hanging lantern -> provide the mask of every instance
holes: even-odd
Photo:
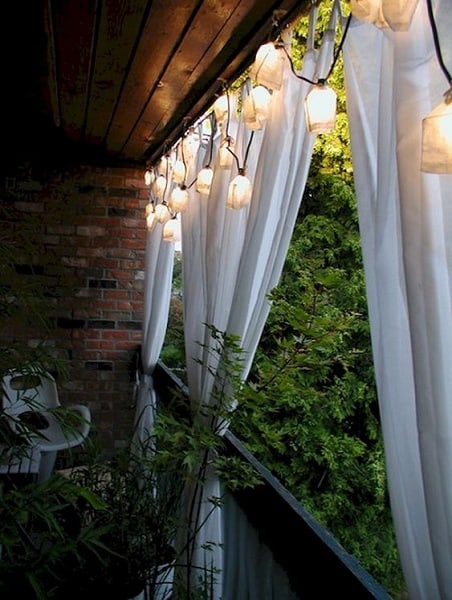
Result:
[[[228,108],[229,102],[227,94],[222,94],[224,95],[218,97],[215,101],[213,105],[213,109],[217,123],[221,125],[221,124],[225,122],[228,116]]]
[[[182,143],[181,153],[182,151],[183,160],[185,164],[189,163],[194,156],[196,151],[196,145],[194,137],[191,133],[182,139],[181,145]]]
[[[444,96],[445,100],[426,117],[422,120],[422,143],[421,170],[425,172],[443,174],[452,173],[452,87]]]
[[[186,175],[186,168],[185,163],[181,160],[177,160],[174,165],[172,178],[174,183],[180,184],[184,183]]]
[[[162,175],[166,177],[170,169],[170,160],[168,156],[165,155],[161,157],[161,158],[158,165],[158,171],[159,175]]]
[[[171,219],[165,223],[163,230],[163,241],[170,242],[179,242],[181,238],[180,225],[179,221],[176,219]]]
[[[319,80],[319,83],[313,87],[306,97],[305,102],[305,114],[308,131],[312,133],[325,133],[330,131],[335,127],[336,113],[336,94],[323,80]]]
[[[225,169],[231,169],[233,164],[234,158],[233,154],[235,146],[234,141],[230,136],[226,136],[220,145],[219,152],[219,164],[220,168]]]
[[[244,169],[239,169],[239,174],[230,182],[228,191],[227,202],[227,208],[240,209],[249,203],[251,199],[252,189],[252,185],[249,179],[245,175]]]
[[[262,129],[263,126],[269,115],[271,95],[267,89],[263,85],[258,85],[252,89],[250,93],[244,100],[242,108],[242,115],[244,123],[249,129],[256,130]]]
[[[210,192],[211,185],[213,178],[213,172],[212,167],[206,166],[199,172],[197,177],[196,184],[196,191],[204,195],[208,195]]]
[[[381,3],[382,12],[385,20],[390,28],[394,31],[407,31],[411,24],[412,19],[418,3],[418,0],[382,0]]]
[[[185,186],[176,186],[173,190],[171,194],[169,202],[169,206],[173,212],[183,212],[186,208],[188,201],[188,192]]]
[[[155,197],[159,199],[163,198],[165,191],[167,183],[166,179],[163,175],[159,175],[155,180],[152,185],[152,190]]]
[[[389,26],[384,17],[382,6],[382,0],[350,0],[350,9],[353,16],[357,19],[364,22],[373,24],[380,28],[385,28]]]
[[[154,204],[150,201],[146,206],[145,212],[146,220],[146,226],[149,231],[152,229],[156,221],[155,222],[155,217]]]
[[[282,83],[284,56],[282,51],[277,49],[273,43],[269,42],[261,46],[257,51],[255,61],[250,72],[250,78],[255,80],[258,83],[272,90],[280,90]]]
[[[145,184],[146,186],[150,186],[152,184],[154,177],[152,171],[150,171],[149,169],[145,171],[144,178]]]
[[[167,222],[171,217],[171,215],[166,204],[160,203],[162,204],[158,204],[155,208],[155,217],[156,221],[163,224]]]

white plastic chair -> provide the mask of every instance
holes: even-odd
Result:
[[[91,414],[89,408],[80,404],[69,405],[60,415],[57,409],[62,407],[59,400],[56,382],[49,373],[44,374],[35,372],[17,372],[7,375],[3,378],[3,410],[11,419],[11,427],[16,431],[22,430],[24,425],[28,427],[30,445],[39,448],[41,456],[37,481],[43,481],[49,478],[53,472],[58,451],[69,449],[81,445],[89,434],[91,423]],[[67,418],[71,413],[74,417],[68,425]]]

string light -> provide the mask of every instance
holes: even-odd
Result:
[[[213,170],[210,165],[211,165],[213,150],[213,136],[215,128],[215,123],[211,114],[210,119],[210,125],[209,148],[209,156],[208,161],[206,165],[199,173],[197,177],[196,184],[196,191],[201,194],[205,195],[209,195],[213,177]]]
[[[283,52],[277,48],[273,42],[268,42],[260,46],[256,54],[255,60],[249,74],[251,79],[271,90],[280,90],[282,83],[284,56]]]
[[[163,241],[168,242],[179,242],[181,238],[180,227],[180,222],[175,218],[171,218],[173,219],[167,221],[164,226],[162,235],[163,237]]]
[[[269,116],[269,114],[271,95],[265,86],[259,85],[252,88],[250,92],[243,102],[242,111],[242,116],[244,124],[250,129],[255,130],[261,130]]]
[[[184,212],[187,206],[189,197],[186,185],[181,186],[176,186],[172,191],[168,204],[169,208],[174,212]]]
[[[245,169],[240,168],[238,175],[232,180],[228,188],[227,205],[228,208],[237,209],[241,209],[250,202],[252,193],[252,184],[245,174]]]
[[[308,131],[316,134],[329,132],[334,128],[336,120],[336,93],[328,86],[324,80],[319,80],[318,84],[315,85],[306,97],[304,106]]]

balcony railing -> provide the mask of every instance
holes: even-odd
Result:
[[[349,598],[390,600],[388,593],[335,539],[284,487],[245,447],[231,432],[225,432],[225,441],[228,452],[245,460],[260,474],[262,481],[258,486],[237,491],[226,491],[223,508],[225,562],[223,575],[225,600],[237,600],[248,598],[283,598],[289,600],[300,598],[330,598],[344,596]],[[175,387],[183,388],[183,383],[160,362],[154,374],[155,387],[162,398],[167,397]]]

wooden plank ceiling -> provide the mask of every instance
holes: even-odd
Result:
[[[166,146],[177,140],[185,126],[203,113],[221,90],[222,82],[231,83],[251,63],[260,44],[270,37],[276,19],[280,27],[307,13],[310,0],[34,0],[8,2],[3,5],[3,43],[2,64],[5,86],[6,106],[4,112],[4,147],[15,156],[31,151],[60,153],[68,148],[82,156],[122,163],[144,163],[154,161]]]

